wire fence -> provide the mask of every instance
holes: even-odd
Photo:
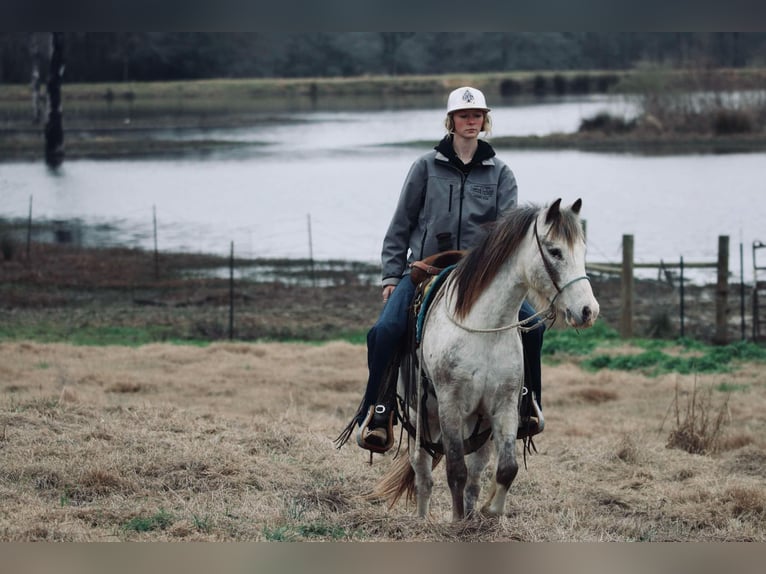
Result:
[[[635,259],[632,236],[624,236],[618,245],[620,253],[589,243],[590,260],[597,254],[608,254],[610,259],[589,263],[588,272],[601,280],[602,289],[614,277],[619,282],[620,330],[625,337],[632,337],[639,329],[633,327],[633,318],[644,315],[641,331],[686,336],[694,331],[687,318],[691,307],[706,306],[710,308],[707,331],[710,339],[722,342],[739,338],[759,337],[756,326],[766,321],[766,317],[760,317],[754,291],[757,282],[746,283],[743,243],[739,243],[739,255],[730,259],[728,240],[704,260],[690,261],[681,256],[676,260],[642,261]],[[343,285],[378,285],[380,280],[380,267],[378,261],[320,257],[315,249],[317,243],[329,243],[328,238],[346,243],[350,240],[340,231],[307,213],[303,216],[273,222],[272,231],[259,235],[254,227],[241,227],[215,231],[223,244],[217,255],[234,257],[237,263],[231,267],[224,263],[185,270],[185,277],[231,278],[241,281],[320,287]],[[164,214],[162,219],[154,208],[138,223],[135,213],[126,213],[124,220],[93,222],[77,218],[49,220],[35,217],[31,198],[28,218],[0,219],[0,255],[4,259],[21,258],[30,260],[29,248],[32,243],[51,243],[83,248],[133,248],[155,252],[155,276],[161,276],[158,253],[210,253],[208,231],[203,227],[190,234],[188,227],[163,222],[174,214]],[[663,285],[665,290],[661,301],[629,287],[635,281],[652,282]],[[289,236],[294,244],[272,251],[263,247],[269,238],[280,240]],[[656,304],[656,309],[649,311],[638,309],[640,298]],[[695,288],[713,284],[712,297]],[[201,238],[197,247],[188,240],[190,236]],[[631,241],[630,254],[626,254],[626,240]]]

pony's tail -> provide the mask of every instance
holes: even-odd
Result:
[[[390,510],[404,496],[408,503],[415,501],[415,473],[410,462],[408,451],[399,454],[387,472],[381,478],[370,493],[364,497],[369,500],[384,501],[388,502]],[[441,454],[433,455],[432,469],[438,465],[442,458]]]

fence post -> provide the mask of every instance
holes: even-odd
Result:
[[[229,273],[229,315],[228,336],[229,340],[233,340],[234,336],[234,242],[231,240],[230,250]]]
[[[622,243],[623,245],[623,253],[621,283],[621,309],[620,334],[622,338],[633,338],[633,311],[634,279],[633,275],[634,269],[634,239],[633,235],[623,235]]]
[[[685,289],[684,280],[685,282],[684,273],[684,261],[683,256],[680,257],[679,272],[679,284],[680,306],[680,336],[681,338],[685,337]]]
[[[743,243],[740,241],[739,248],[740,270],[740,316],[741,338],[742,342],[746,340],[745,309],[745,294],[744,271],[744,258]]]
[[[32,231],[32,215],[33,197],[34,196],[30,195],[29,202],[29,211],[27,227],[26,246],[26,259],[28,263],[30,260],[30,251]]]
[[[159,261],[158,248],[157,225],[156,210],[156,206],[153,206],[153,227],[154,249],[154,268],[155,280],[159,280]]]
[[[716,333],[714,339],[715,344],[726,344],[728,339],[727,334],[727,310],[728,288],[729,260],[729,236],[719,236],[718,241],[717,281],[716,296]]]

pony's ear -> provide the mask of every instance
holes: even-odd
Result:
[[[578,198],[574,203],[571,208],[571,209],[574,213],[579,215],[582,206],[582,202],[581,198]]]
[[[545,221],[547,225],[555,221],[560,217],[560,211],[561,197],[555,201],[551,205],[548,209]]]

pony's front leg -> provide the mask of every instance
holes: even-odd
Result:
[[[481,473],[487,465],[490,455],[491,443],[488,439],[478,450],[470,454],[466,455],[468,474],[465,490],[465,511],[466,517],[471,517],[474,513],[480,492],[480,485]]]
[[[518,472],[518,463],[516,457],[516,439],[518,423],[518,412],[514,404],[505,408],[504,416],[497,416],[502,413],[497,413],[495,421],[501,421],[493,425],[493,434],[496,447],[497,463],[495,479],[490,492],[490,498],[482,510],[486,514],[493,516],[501,516],[504,511],[507,494]]]
[[[410,463],[415,474],[415,492],[417,507],[417,513],[420,518],[426,518],[429,512],[431,496],[434,482],[432,476],[433,458],[428,452],[418,446],[415,440],[410,438],[409,443]]]
[[[464,456],[464,447],[461,429],[463,425],[457,408],[446,408],[440,407],[440,421],[442,432],[442,443],[445,451],[447,480],[452,496],[452,522],[462,521],[465,516],[464,493],[468,474]]]

